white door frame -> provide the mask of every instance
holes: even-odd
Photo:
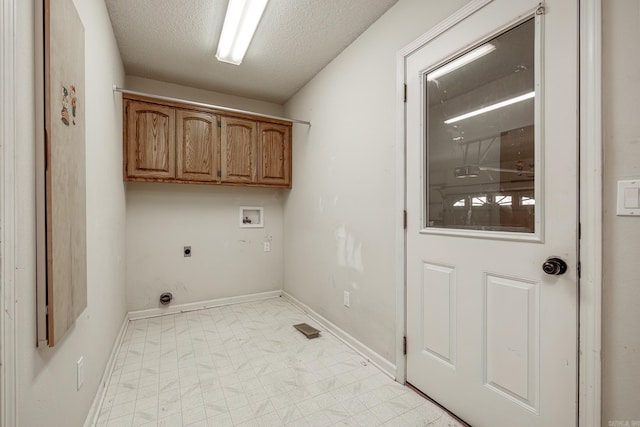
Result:
[[[602,160],[601,65],[601,34],[602,0],[578,0],[580,12],[580,130],[579,152],[580,158],[580,210],[581,238],[579,248],[579,257],[581,265],[581,277],[579,285],[579,405],[578,424],[582,427],[599,427],[601,417],[601,311],[602,291]],[[405,69],[407,57],[436,37],[486,5],[493,0],[473,0],[398,52],[396,59],[397,89],[396,120],[396,255],[396,380],[402,383],[406,382],[406,356],[403,351],[406,332],[406,239],[404,225],[404,212],[406,208],[405,119],[405,91],[406,73]]]
[[[15,88],[16,82],[15,62],[16,42],[16,0],[3,0],[0,6],[0,24],[2,28],[0,35],[0,66],[2,71],[0,85],[0,201],[1,205],[0,214],[0,308],[2,312],[0,316],[0,426],[17,426],[16,346],[16,294],[15,273],[17,264],[15,249],[16,241],[16,182],[15,178],[16,94]]]

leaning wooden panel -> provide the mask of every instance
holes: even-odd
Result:
[[[85,128],[84,35],[83,25],[71,0],[44,0],[45,22],[45,123],[46,167],[45,175],[47,268],[48,345],[52,346],[62,338],[87,305],[86,226]]]

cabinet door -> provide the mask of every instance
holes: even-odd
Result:
[[[153,178],[175,178],[175,117],[173,108],[149,103],[130,101],[128,105],[127,116],[127,177]]]
[[[256,122],[252,120],[226,117],[222,117],[221,121],[222,181],[232,183],[249,183],[256,182],[258,157],[257,153]]]
[[[213,114],[197,112],[186,110],[176,110],[177,127],[176,134],[177,167],[176,178],[181,180],[194,181],[215,181],[219,179],[220,168],[219,143],[217,119]]]
[[[259,170],[259,183],[273,184],[290,186],[291,180],[291,149],[290,126],[280,125],[268,123],[259,123],[259,145],[261,156],[261,160]]]

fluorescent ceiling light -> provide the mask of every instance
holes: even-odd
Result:
[[[511,105],[522,101],[530,99],[535,97],[535,91],[534,91],[488,106],[479,109],[444,121],[445,124],[450,124],[491,111]]]
[[[465,65],[478,59],[495,50],[497,48],[492,44],[485,44],[450,62],[437,69],[432,72],[427,74],[427,80],[429,81],[434,80],[441,76],[449,73]]]
[[[265,8],[268,0],[229,0],[229,2],[217,50],[216,57],[218,60],[236,65],[239,65],[243,59],[259,23]]]

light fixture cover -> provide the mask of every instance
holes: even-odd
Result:
[[[520,102],[530,99],[535,98],[535,90],[530,92],[526,93],[488,106],[460,115],[444,121],[445,124],[450,124],[491,111],[511,105]]]
[[[452,61],[447,63],[431,72],[427,74],[427,80],[430,81],[434,80],[482,57],[495,50],[496,48],[494,44],[487,43],[459,57]]]
[[[480,174],[480,167],[476,165],[463,165],[465,166],[456,167],[454,170],[454,174],[456,178],[465,178],[478,177]]]
[[[217,60],[237,65],[241,63],[249,46],[262,16],[268,0],[229,0],[226,14],[217,50],[216,56]]]

